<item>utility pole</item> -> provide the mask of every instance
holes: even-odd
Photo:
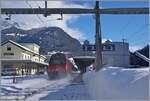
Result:
[[[95,5],[96,14],[95,12],[96,20],[96,41],[95,39],[96,45],[96,56],[95,63],[96,71],[99,71],[102,67],[102,44],[101,40],[102,42],[101,35],[101,29],[100,22],[100,18],[99,9],[100,11],[99,6],[99,1],[96,1],[96,7]]]
[[[44,17],[47,17],[47,1],[45,1],[45,8]]]
[[[123,56],[123,64],[122,62],[123,66],[125,62],[125,40],[127,39],[123,38],[122,40],[123,44],[123,54],[122,52]]]

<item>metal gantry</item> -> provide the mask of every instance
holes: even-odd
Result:
[[[45,8],[47,9],[43,8],[31,8],[33,9],[29,8],[1,8],[1,14],[42,14],[46,13],[47,15],[54,14],[94,14],[96,13],[96,9],[80,8]],[[149,14],[149,8],[106,8],[100,9],[99,7],[99,14]]]
[[[120,14],[149,14],[149,8],[106,8],[100,9],[99,6],[99,1],[96,1],[96,4],[95,8],[91,9],[87,8],[47,8],[47,2],[45,2],[45,8],[2,8],[1,10],[1,14],[42,14],[46,17],[52,14],[95,14],[96,18],[96,40],[95,38],[96,46],[96,58],[95,62],[96,70],[97,71],[103,67],[102,62],[102,40],[101,36],[100,19],[100,14],[115,14],[113,15]]]
[[[102,43],[101,32],[100,19],[99,5],[99,3],[97,0],[96,3],[95,7],[96,13],[95,12],[96,19],[96,26],[95,24],[96,28],[96,37],[95,41],[96,45],[96,54],[95,65],[94,66],[96,67],[96,71],[98,71],[101,67],[102,69]]]

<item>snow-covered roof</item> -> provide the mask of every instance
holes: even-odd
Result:
[[[52,52],[48,52],[48,55],[56,54],[57,53],[70,54],[72,53],[70,52],[68,52],[64,51],[66,52],[62,51],[50,51]]]
[[[40,46],[34,43],[19,43],[22,45],[33,45],[37,47],[41,47]]]

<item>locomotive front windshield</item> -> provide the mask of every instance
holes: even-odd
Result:
[[[53,55],[52,55],[50,59],[49,64],[58,65],[64,65],[66,62],[66,56],[63,54],[58,53]]]

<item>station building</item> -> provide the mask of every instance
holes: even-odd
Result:
[[[102,44],[102,52],[103,66],[110,66],[125,67],[129,67],[130,65],[130,59],[129,44],[126,42],[112,42],[108,40],[103,43]],[[83,50],[86,54],[84,55],[91,56],[89,55],[93,56],[91,55],[95,56],[96,46],[93,44],[91,44],[86,40],[83,45]]]
[[[26,75],[37,74],[43,72],[44,72],[45,68],[49,65],[45,62],[46,58],[44,55],[39,54],[39,48],[41,47],[34,43],[17,43],[11,40],[8,40],[8,41],[1,44],[1,60],[2,72],[4,71],[2,70],[7,70],[9,68],[15,68],[17,70],[17,74],[20,75]]]

